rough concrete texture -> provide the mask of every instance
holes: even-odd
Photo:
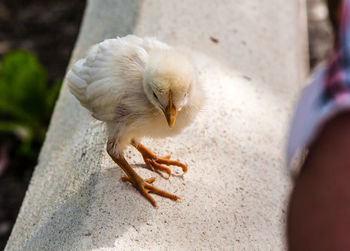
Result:
[[[143,142],[160,155],[170,153],[176,159],[180,159],[189,165],[189,170],[184,179],[175,176],[168,180],[157,174],[156,185],[182,197],[183,201],[177,202],[155,196],[160,209],[155,209],[131,186],[120,181],[122,170],[113,163],[106,153],[105,146],[106,137],[103,125],[90,117],[87,111],[82,108],[64,86],[57,104],[42,152],[15,226],[7,246],[7,250],[210,250],[285,250],[284,229],[287,198],[291,185],[284,163],[284,147],[289,118],[301,81],[306,76],[306,30],[304,1],[257,0],[243,1],[214,1],[210,0],[168,1],[153,1],[89,0],[81,32],[71,62],[80,58],[89,46],[106,38],[134,33],[141,36],[153,35],[169,43],[186,47],[198,67],[200,80],[206,88],[207,102],[203,111],[193,125],[177,137],[157,140],[148,139]],[[155,176],[152,172],[144,168],[142,160],[134,149],[128,148],[126,152],[128,158],[141,176],[147,177]],[[175,173],[181,172],[175,168]]]

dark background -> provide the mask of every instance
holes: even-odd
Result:
[[[0,60],[6,52],[19,48],[27,50],[35,54],[46,69],[48,77],[48,84],[52,85],[58,80],[62,80],[78,33],[80,24],[85,6],[85,0],[1,0],[0,3]],[[0,133],[0,250],[4,249],[17,215],[26,191],[41,145],[33,145],[35,154],[31,157],[24,157],[18,154],[17,149],[20,143],[16,136],[6,133]],[[0,120],[5,119],[5,115],[0,113]]]
[[[63,79],[77,35],[85,6],[85,0],[0,0],[0,58],[9,51],[20,48],[36,54],[47,71],[48,77],[48,86]],[[18,155],[16,150],[20,143],[15,135],[0,133],[0,251],[4,248],[19,210],[40,150],[40,143],[33,146],[35,154],[30,158]],[[308,0],[309,39],[310,57],[310,64],[311,70],[327,56],[332,42],[332,34],[328,19],[327,9],[324,0]],[[6,118],[0,112],[0,120]]]

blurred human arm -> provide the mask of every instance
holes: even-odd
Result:
[[[288,238],[289,250],[306,250],[310,251],[315,250],[319,251],[324,250],[350,250],[350,182],[350,113],[345,113],[339,115],[327,123],[314,142],[309,149],[309,153],[297,179],[290,199],[288,221]]]

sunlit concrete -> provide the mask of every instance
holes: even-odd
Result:
[[[275,0],[225,1],[199,0],[177,1],[154,1],[89,0],[79,38],[72,56],[71,63],[80,58],[92,44],[107,38],[133,33],[142,36],[154,35],[168,43],[180,46],[194,59],[199,72],[199,78],[206,90],[207,100],[205,107],[194,124],[177,137],[160,140],[147,139],[144,143],[157,153],[168,154],[188,164],[189,170],[184,179],[175,175],[168,180],[157,174],[156,185],[182,197],[183,201],[177,202],[155,196],[160,209],[155,209],[131,186],[120,181],[123,171],[111,161],[105,150],[106,135],[103,125],[90,117],[87,111],[82,108],[64,86],[57,104],[40,158],[16,223],[7,246],[7,250],[242,250],[285,250],[284,229],[286,213],[286,203],[291,184],[284,163],[284,147],[289,118],[296,98],[307,72],[305,6],[302,0],[279,1]],[[148,177],[155,175],[143,167],[141,158],[134,149],[128,148],[126,152],[128,158],[141,176]],[[175,174],[181,172],[175,168]]]

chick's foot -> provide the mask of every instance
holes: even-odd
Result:
[[[159,157],[147,148],[141,144],[133,141],[132,144],[141,154],[147,166],[153,171],[162,171],[167,173],[170,178],[171,175],[171,169],[163,165],[172,166],[177,166],[182,168],[184,174],[186,173],[188,169],[186,165],[178,161],[170,160],[171,155],[168,155],[163,157]]]
[[[130,182],[136,189],[138,189],[141,194],[150,201],[153,206],[157,208],[158,207],[156,202],[154,198],[149,194],[152,193],[174,200],[182,199],[176,195],[170,193],[160,189],[153,185],[152,184],[155,180],[157,178],[153,177],[148,179],[140,179],[142,178],[137,179],[133,179],[129,177],[124,176],[123,178],[122,176],[122,181],[126,182]]]

